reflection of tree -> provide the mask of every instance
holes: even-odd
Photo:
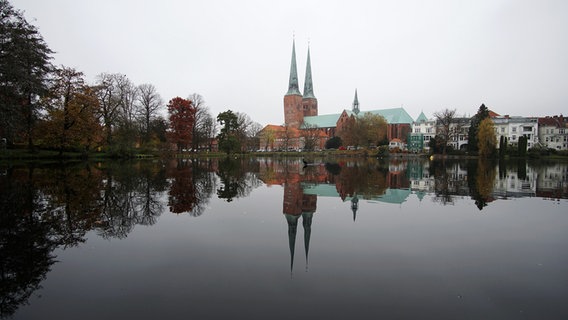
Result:
[[[352,196],[356,194],[361,198],[366,199],[374,198],[375,196],[384,194],[388,186],[386,177],[388,172],[388,167],[379,166],[366,163],[357,163],[355,164],[347,165],[342,168],[336,180],[336,187],[343,201],[348,196]]]
[[[434,177],[434,182],[435,184],[434,188],[435,192],[435,196],[433,200],[440,203],[444,205],[453,204],[454,202],[450,187],[450,182],[451,176],[448,172],[448,168],[445,161],[438,162],[434,161],[430,167],[431,172],[430,175]]]
[[[33,170],[29,170],[27,176],[25,170],[9,170],[7,175],[0,180],[0,318],[8,317],[14,314],[21,304],[26,303],[31,294],[40,287],[41,281],[45,279],[46,275],[50,270],[51,265],[56,261],[52,252],[57,245],[56,239],[60,238],[54,233],[52,223],[49,219],[45,219],[42,214],[45,214],[44,198],[34,185],[33,179]]]
[[[10,316],[27,300],[45,278],[56,258],[52,253],[55,248],[74,246],[85,241],[85,233],[96,228],[103,237],[125,237],[136,224],[153,224],[163,209],[163,204],[157,199],[167,186],[164,167],[159,163],[148,162],[128,163],[109,163],[93,165],[88,163],[56,165],[47,167],[13,167],[5,171],[6,175],[0,175],[0,317]]]
[[[492,194],[495,181],[495,164],[488,159],[480,158],[478,161],[477,171],[475,177],[475,182],[476,188],[472,193],[472,198],[475,199],[476,206],[481,210],[487,205],[487,203],[492,201]]]
[[[118,163],[106,163],[106,167],[101,168],[104,175],[101,191],[103,196],[98,205],[99,218],[97,222],[99,234],[105,238],[124,238],[130,233],[136,224],[153,224],[161,213],[161,206],[153,196],[157,196],[158,189],[154,191],[148,189],[148,184],[152,182],[147,178],[149,177],[139,174],[141,163],[125,165]]]
[[[261,182],[257,176],[258,168],[258,164],[256,161],[246,162],[249,160],[242,160],[242,161],[229,158],[225,158],[219,162],[219,168],[218,173],[221,184],[217,190],[217,196],[222,199],[226,199],[227,203],[231,201],[236,197],[246,197],[256,187],[260,186]],[[254,168],[256,170],[250,170]]]
[[[199,216],[203,213],[208,202],[215,187],[215,180],[211,173],[211,168],[212,164],[210,160],[197,161],[199,160],[192,161],[178,160],[174,170],[169,173],[172,178],[169,194],[168,203],[171,212],[176,213],[182,213],[187,212],[193,216]]]

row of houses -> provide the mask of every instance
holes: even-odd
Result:
[[[506,115],[502,116],[494,112],[490,112],[490,116],[493,122],[497,140],[499,142],[502,136],[507,138],[510,145],[516,146],[521,136],[527,137],[527,148],[540,146],[557,150],[568,150],[568,119],[562,116],[532,117],[512,116]],[[422,112],[417,119],[412,124],[412,131],[408,136],[407,141],[402,147],[409,150],[417,152],[424,151],[429,151],[429,143],[441,129],[440,123],[434,118],[428,119]],[[457,150],[463,150],[467,148],[468,142],[468,134],[471,123],[471,118],[461,117],[456,117],[450,125],[450,138],[447,144]]]

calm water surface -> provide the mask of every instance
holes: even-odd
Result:
[[[5,166],[0,169],[0,250],[1,254],[0,317],[18,319],[378,319],[568,319],[568,166],[561,163],[490,163],[479,161],[438,163],[420,160],[381,162],[375,160],[315,159],[306,167],[299,158],[229,160],[114,162],[67,165]]]

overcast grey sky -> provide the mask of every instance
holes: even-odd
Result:
[[[266,1],[96,0],[10,0],[15,8],[25,11],[26,19],[37,26],[51,49],[56,51],[54,63],[82,70],[91,83],[102,72],[125,74],[135,84],[150,83],[155,85],[165,101],[177,96],[185,97],[194,92],[202,95],[214,116],[229,109],[246,113],[262,125],[283,123],[283,97],[287,90],[293,34],[295,38],[300,85],[303,89],[307,49],[310,42],[314,92],[319,104],[319,114],[339,113],[351,105],[356,87],[362,111],[403,106],[414,119],[423,111],[430,118],[435,111],[456,108],[459,115],[473,115],[481,103],[500,114],[531,116],[568,114],[568,0],[506,0],[428,1],[424,0],[374,1],[310,1],[304,0]]]

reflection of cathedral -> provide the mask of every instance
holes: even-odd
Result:
[[[568,198],[567,186],[568,174],[565,165],[555,165],[530,168],[526,163],[500,164],[497,172],[493,166],[487,167],[478,162],[449,161],[445,164],[433,162],[426,159],[394,160],[387,163],[376,162],[371,165],[361,165],[362,162],[344,160],[338,163],[319,163],[305,168],[301,159],[291,160],[282,160],[267,158],[259,163],[259,178],[268,185],[281,185],[284,189],[282,210],[288,226],[288,236],[292,271],[293,267],[295,250],[299,222],[301,218],[304,235],[304,247],[307,265],[313,217],[317,210],[317,197],[335,197],[346,203],[345,212],[352,214],[354,222],[361,207],[361,200],[365,200],[365,205],[375,203],[401,205],[414,194],[420,202],[429,193],[434,199],[451,203],[453,197],[470,197],[480,204],[480,209],[496,199],[509,197],[536,196],[552,198]]]

